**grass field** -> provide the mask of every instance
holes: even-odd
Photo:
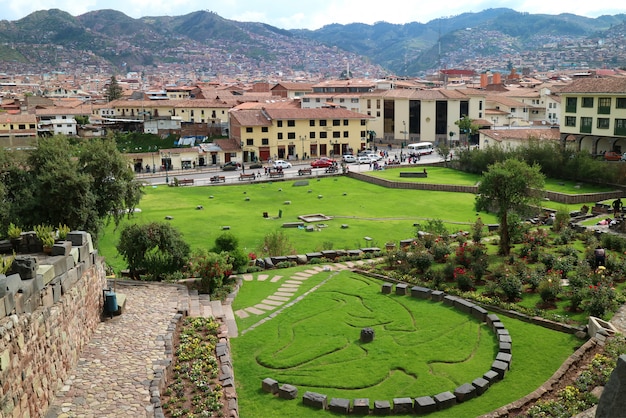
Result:
[[[146,193],[139,205],[141,211],[125,222],[138,222],[163,221],[166,216],[172,216],[171,224],[181,231],[186,241],[194,248],[212,247],[216,237],[223,233],[223,227],[228,226],[246,252],[262,252],[263,237],[272,231],[281,230],[286,234],[299,253],[329,249],[352,249],[367,246],[383,246],[385,242],[411,238],[416,234],[414,224],[441,218],[451,232],[461,229],[467,230],[479,215],[485,224],[497,223],[496,215],[474,211],[474,194],[390,189],[341,176],[310,179],[308,185],[296,186],[294,181],[249,184],[233,186],[167,187],[162,186],[146,188]],[[106,258],[108,264],[118,271],[126,267],[115,248],[119,233],[110,225],[99,240],[99,250]],[[293,228],[281,228],[284,222],[298,221],[298,216],[318,213],[333,217],[314,232]],[[437,182],[456,181],[475,182],[475,176],[446,168],[432,167],[429,172],[430,179]],[[581,205],[566,205],[545,201],[546,208],[572,210],[579,209]],[[266,211],[268,218],[262,217]],[[388,170],[376,173],[393,172]]]
[[[455,388],[480,376],[488,370],[498,350],[495,336],[486,326],[473,318],[443,304],[404,296],[381,294],[381,282],[346,271],[320,273],[308,279],[321,287],[270,320],[231,340],[236,368],[240,415],[253,418],[281,416],[314,417],[321,413],[304,406],[300,400],[284,401],[260,390],[262,380],[267,377],[298,386],[300,395],[308,390],[342,398],[369,398],[372,404],[374,400],[391,400],[395,397],[414,397],[432,395]],[[435,415],[444,416],[478,416],[530,393],[545,381],[580,343],[573,337],[507,318],[501,318],[511,334],[514,344],[514,359],[511,370],[504,381],[495,385],[479,398]],[[244,283],[236,300],[237,309],[263,298],[274,291],[269,282],[250,281]],[[370,344],[358,341],[362,327],[373,327],[376,338]],[[298,270],[280,271],[286,278]],[[237,319],[240,328],[251,322]]]

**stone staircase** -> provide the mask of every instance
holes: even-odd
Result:
[[[213,317],[223,322],[228,327],[228,337],[237,337],[237,326],[231,306],[232,299],[230,296],[223,302],[217,300],[213,302],[207,294],[198,294],[197,290],[187,290],[183,289],[179,294],[179,300],[178,305],[181,311],[186,312],[189,316],[196,317],[202,317],[206,318]]]

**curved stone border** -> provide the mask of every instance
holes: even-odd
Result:
[[[347,414],[352,413],[382,415],[411,413],[424,414],[449,408],[459,403],[465,402],[483,394],[491,385],[503,379],[510,368],[512,360],[512,340],[510,334],[496,314],[489,314],[486,309],[468,300],[424,287],[414,286],[409,291],[408,284],[401,282],[396,282],[395,295],[407,295],[416,298],[441,302],[486,323],[498,339],[498,352],[489,370],[469,383],[465,383],[456,388],[453,393],[448,390],[432,396],[394,398],[392,404],[387,400],[374,400],[374,407],[371,411],[369,399],[355,399],[351,410],[349,400],[342,398],[332,398],[329,404],[325,394],[307,391],[303,396],[303,404],[316,409],[329,410],[336,413]],[[268,377],[261,382],[261,389],[285,399],[296,399],[298,391],[295,386],[284,383],[280,386],[276,380]],[[393,283],[383,282],[381,290],[382,294],[393,294]]]

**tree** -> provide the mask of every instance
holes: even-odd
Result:
[[[469,144],[469,140],[478,130],[479,126],[473,123],[472,119],[465,115],[460,119],[454,122],[459,127],[460,133],[465,135],[465,144],[467,145]]]
[[[524,162],[513,159],[508,159],[503,162],[498,162],[489,166],[487,171],[483,176],[479,185],[475,205],[477,210],[488,210],[492,209],[497,212],[500,223],[500,253],[507,256],[510,252],[510,238],[508,218],[510,212],[524,213],[532,202],[538,205],[542,194],[545,180],[538,165],[530,166]]]
[[[121,86],[120,87],[115,76],[112,76],[108,87],[105,94],[109,102],[119,99],[122,96],[123,90]]]
[[[152,275],[154,280],[181,269],[185,266],[190,252],[190,246],[182,239],[182,234],[168,223],[153,222],[145,225],[131,224],[122,229],[119,241],[116,247],[119,253],[127,263],[129,268],[131,277],[140,279],[140,271]]]

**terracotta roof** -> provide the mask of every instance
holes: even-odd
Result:
[[[279,85],[283,87],[288,90],[297,91],[301,91],[305,90],[308,91],[312,91],[313,84],[309,83],[299,82],[278,82],[272,89]]]
[[[319,108],[305,109],[295,108],[291,109],[273,108],[267,108],[266,111],[269,116],[274,119],[368,119],[373,118],[370,116],[338,107],[336,108]]]
[[[228,152],[229,151],[236,151],[241,149],[240,144],[236,141],[238,140],[230,139],[215,139],[213,142],[217,145],[224,151]]]
[[[6,122],[19,123],[21,122],[26,123],[36,123],[36,116],[32,114],[11,114],[11,115],[4,113],[0,113],[0,123],[8,123]]]
[[[571,83],[559,89],[558,93],[613,93],[626,94],[626,77],[608,77],[606,78],[596,78],[576,79]]]
[[[518,140],[526,140],[532,138],[542,140],[560,140],[560,130],[551,128],[541,129],[534,129],[481,129],[480,133],[499,142],[509,139]]]

